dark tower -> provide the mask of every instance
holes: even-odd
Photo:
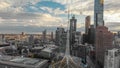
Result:
[[[71,20],[70,18],[70,51],[72,51],[73,45],[75,42],[75,36],[76,30],[76,26],[77,18],[76,20],[74,15],[73,15]]]
[[[43,33],[43,41],[45,44],[46,40],[46,30],[44,30]]]
[[[53,41],[53,32],[51,32],[51,41]]]
[[[87,16],[85,20],[85,33],[88,34],[88,31],[90,27],[90,16]]]

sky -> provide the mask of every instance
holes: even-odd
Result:
[[[53,31],[55,31],[57,27],[61,27],[66,28],[67,26],[67,20],[68,22],[67,15],[67,11],[69,5],[70,7],[71,14],[73,14],[77,17],[75,18],[79,21],[77,21],[77,25],[78,31],[80,31],[84,32],[85,18],[86,16],[90,15],[91,17],[91,23],[95,23],[93,22],[94,18],[94,0],[0,0],[0,33],[19,33],[23,32],[28,33],[39,33],[44,30],[46,29],[48,32]],[[120,31],[120,4],[119,0],[105,0],[104,12],[104,16],[105,24],[109,29],[109,30],[114,32],[116,31]]]

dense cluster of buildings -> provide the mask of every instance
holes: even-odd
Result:
[[[111,67],[112,68],[119,68],[119,62],[120,64],[119,60],[117,60],[118,64],[116,67],[114,67],[112,67],[112,65],[114,66],[115,66],[116,64],[116,60],[114,61],[105,60],[106,58],[106,54],[104,54],[108,51],[112,51],[118,48],[119,50],[120,42],[120,32],[119,32],[116,34],[113,33],[108,30],[108,27],[105,26],[104,17],[104,0],[95,0],[94,11],[94,23],[95,24],[91,25],[91,17],[89,16],[88,15],[85,19],[85,33],[83,34],[81,34],[81,32],[77,32],[76,30],[77,18],[76,20],[74,15],[70,20],[70,31],[69,29],[70,37],[70,51],[71,55],[76,56],[82,59],[82,62],[88,65],[88,67],[91,68],[110,68],[110,67],[107,67],[106,63],[107,64],[111,63],[109,62],[114,63],[112,64],[111,65]],[[56,41],[60,43],[62,41],[57,41],[58,39],[64,41],[66,38],[67,37],[63,34],[64,32],[65,34],[65,29],[62,28],[61,30],[61,34],[60,32],[58,29],[56,32]],[[76,33],[79,33],[78,36],[79,38],[76,38]],[[113,59],[118,59],[120,58],[113,57]],[[62,43],[58,45],[60,46],[64,45],[62,44]],[[59,34],[60,34],[62,35],[58,38]],[[91,63],[93,64],[89,63],[89,65],[88,62],[93,62]],[[62,38],[63,36],[64,35],[64,38]],[[63,31],[63,32],[62,34],[62,29]],[[77,41],[75,40],[77,39]],[[119,53],[118,54],[119,56]]]
[[[117,32],[119,33],[113,33],[105,26],[104,17],[104,0],[95,0],[94,11],[94,24],[91,24],[91,16],[86,16],[85,21],[85,33],[83,33],[79,31],[77,31],[77,20],[75,16],[73,14],[69,20],[69,30],[67,30],[61,26],[62,27],[57,27],[55,34],[52,32],[49,34],[47,34],[47,30],[45,30],[41,33],[43,34],[26,34],[23,32],[20,34],[0,34],[0,68],[46,68],[54,66],[53,68],[61,67],[66,66],[64,67],[69,68],[66,63],[69,58],[69,64],[70,68],[114,68],[120,68],[120,31]],[[65,55],[67,48],[66,44],[68,44],[67,40],[68,41],[69,41],[69,48],[70,55]],[[60,60],[63,59],[62,61],[58,62],[56,62]],[[78,65],[74,63],[75,62],[79,63],[78,64]]]

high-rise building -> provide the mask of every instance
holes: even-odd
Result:
[[[45,29],[43,32],[43,37],[42,35],[43,39],[44,44],[46,40],[46,35],[47,31]]]
[[[29,43],[34,43],[34,35],[30,35],[29,38]]]
[[[105,62],[104,65],[105,63],[104,68],[120,68],[120,50],[115,48],[114,49],[106,51],[105,54]]]
[[[75,19],[75,14],[74,16],[73,14],[72,19],[70,19],[70,31],[76,31],[76,27],[77,23],[76,25],[77,19]]]
[[[94,25],[90,25],[90,27],[88,31],[88,33],[87,37],[88,35],[87,39],[89,44],[94,44],[95,42],[95,30]]]
[[[87,16],[85,20],[85,33],[88,34],[88,31],[90,27],[90,16]]]
[[[118,31],[118,36],[120,39],[120,31]]]
[[[104,24],[104,17],[103,19],[104,13],[103,15],[104,7],[104,0],[95,0],[94,11],[94,19],[95,27],[99,26],[103,26]]]
[[[53,41],[53,32],[51,32],[51,41]]]
[[[96,61],[96,67],[97,65],[98,64],[100,68],[103,68],[104,64],[104,54],[106,50],[113,48],[113,32],[112,34],[109,30],[108,32],[108,28],[104,26],[98,26],[96,29],[95,43],[95,47]],[[97,66],[96,68],[98,68]]]
[[[61,27],[58,27],[56,31],[55,39],[55,43],[58,47],[59,46],[61,52],[64,52],[65,51],[66,39],[67,35],[66,37],[67,33],[66,34],[65,29]]]
[[[76,20],[74,15],[73,15],[71,20],[70,18],[70,53],[71,53],[73,45],[74,45],[75,41],[76,28],[77,23],[76,25],[77,19]]]

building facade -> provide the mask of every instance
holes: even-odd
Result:
[[[58,46],[60,46],[60,51],[63,52],[65,51],[65,46],[66,48],[65,44],[66,46],[66,41],[67,33],[64,28],[60,27],[58,27],[56,31],[55,44]]]
[[[114,49],[106,51],[105,56],[105,62],[104,65],[105,63],[104,68],[120,68],[120,50],[115,48]]]
[[[104,0],[95,0],[94,11],[94,19],[95,27],[99,26],[103,26],[104,24],[104,17],[103,19],[104,13],[103,14],[104,8]]]
[[[70,18],[70,54],[72,51],[72,49],[75,42],[75,37],[76,31],[77,25],[76,27],[77,23],[76,25],[77,21],[77,18],[76,20],[74,15],[73,15],[71,20]]]
[[[90,18],[91,20],[90,16],[87,16],[85,20],[85,33],[88,34],[88,31],[90,27],[90,20],[91,22]]]
[[[98,67],[103,68],[104,64],[104,54],[106,50],[113,48],[113,32],[112,34],[109,30],[108,32],[108,28],[104,26],[98,26],[96,29],[95,43],[95,47],[96,57],[96,63],[100,66]]]

